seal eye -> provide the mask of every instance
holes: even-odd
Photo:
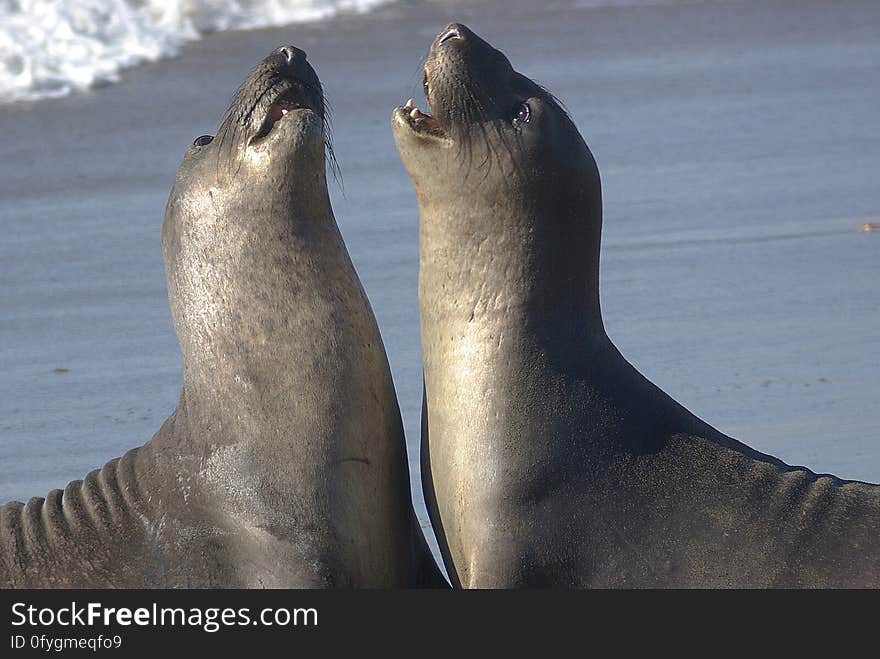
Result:
[[[205,146],[209,144],[213,141],[213,135],[203,135],[198,137],[194,140],[193,145],[198,147]]]
[[[526,102],[522,102],[513,109],[513,116],[512,120],[513,124],[518,126],[529,123],[531,115],[530,105]]]

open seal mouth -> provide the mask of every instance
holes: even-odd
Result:
[[[235,158],[244,157],[252,147],[253,151],[248,157],[260,155],[259,162],[263,162],[266,155],[291,156],[306,146],[310,149],[322,141],[333,172],[339,171],[332,151],[327,102],[318,76],[307,61],[305,53],[293,46],[282,46],[276,49],[254,67],[234,94],[216,135],[218,157]]]
[[[250,144],[255,144],[266,138],[277,124],[283,120],[289,113],[299,110],[310,110],[320,114],[320,110],[312,103],[307,100],[309,95],[305,85],[299,81],[290,79],[290,84],[267,109],[263,120],[258,130],[250,140]]]
[[[432,137],[443,138],[447,137],[447,133],[441,121],[416,107],[413,99],[409,99],[403,107],[399,108],[404,115],[407,122],[414,131],[419,134]],[[426,71],[423,81],[425,96],[430,107],[430,90],[428,82],[427,72]]]
[[[416,132],[430,135],[438,137],[445,137],[446,133],[441,123],[435,118],[416,107],[413,99],[409,99],[403,108],[406,111],[409,124]]]

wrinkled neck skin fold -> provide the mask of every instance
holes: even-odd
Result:
[[[498,341],[511,340],[529,343],[535,350],[563,354],[602,347],[608,342],[601,316],[599,296],[599,245],[601,229],[601,199],[596,186],[574,180],[570,184],[578,190],[578,204],[542,193],[541,186],[531,187],[514,179],[507,191],[497,195],[494,204],[476,203],[466,188],[454,197],[436,200],[427,195],[420,196],[420,306],[425,353],[429,360],[439,350],[448,361],[462,356],[455,350],[442,349],[437,332],[463,337],[476,331],[493,333]],[[490,362],[496,357],[485,343],[483,359]]]

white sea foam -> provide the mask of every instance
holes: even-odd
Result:
[[[248,29],[324,19],[340,12],[367,12],[389,0],[0,0],[0,103],[58,96],[117,80],[121,70],[139,63],[174,56],[183,43],[200,38],[206,32],[236,29]]]

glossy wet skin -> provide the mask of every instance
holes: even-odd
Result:
[[[506,56],[461,24],[451,23],[441,30],[432,43],[424,69],[424,87],[430,113],[414,107],[411,102],[393,111],[392,128],[401,158],[414,181],[420,200],[441,199],[446,203],[468,182],[473,183],[473,191],[491,203],[497,194],[510,187],[541,188],[548,179],[562,175],[597,176],[595,164],[578,131],[557,100],[538,84],[514,70]],[[467,203],[476,201],[471,194]]]

